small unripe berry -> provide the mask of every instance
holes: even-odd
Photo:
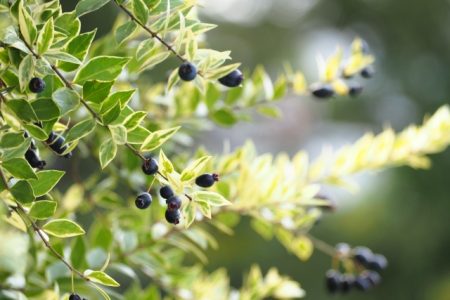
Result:
[[[313,84],[311,87],[311,91],[312,95],[316,97],[316,98],[325,99],[332,97],[335,93],[334,89],[329,85],[327,84]]]
[[[40,93],[43,91],[44,91],[46,85],[44,81],[40,78],[35,77],[34,79],[33,77],[29,83],[29,88],[31,92],[36,93]]]
[[[174,196],[174,193],[171,187],[169,186],[163,186],[162,188],[161,186],[160,193],[161,197],[165,199],[168,199]]]
[[[235,87],[240,86],[244,79],[244,77],[242,73],[238,68],[237,70],[235,70],[223,77],[219,79],[219,82],[223,85],[229,87]]]
[[[193,64],[189,62],[184,62],[179,68],[178,73],[180,78],[185,81],[190,81],[194,80],[197,75],[197,67]]]
[[[360,71],[362,72],[360,73],[362,77],[367,79],[372,78],[375,72],[375,69],[370,65]]]
[[[337,271],[333,270],[328,270],[326,273],[325,283],[327,288],[328,292],[332,293],[336,293],[340,288],[341,284],[340,278],[340,274]]]
[[[363,86],[359,84],[355,83],[354,83],[349,86],[349,95],[354,97],[357,96],[362,93],[363,89]]]
[[[158,165],[157,161],[153,158],[148,158],[143,162],[142,169],[145,174],[149,175],[153,175],[157,173],[159,168]]]
[[[205,174],[198,176],[195,181],[196,185],[197,185],[201,187],[208,188],[214,185],[215,182],[219,181],[219,175],[217,174]]]
[[[165,215],[165,217],[168,223],[175,224],[175,225],[179,224],[181,215],[179,210],[166,210]]]
[[[379,271],[380,271],[387,268],[388,262],[385,256],[384,256],[380,254],[375,254],[369,262],[368,264],[368,268],[372,270]]]
[[[152,201],[152,197],[149,193],[145,192],[143,193],[142,193],[136,198],[135,203],[136,207],[140,209],[145,209],[149,207],[151,205]]]
[[[172,196],[166,201],[168,208],[168,210],[179,210],[181,207],[182,202],[180,198],[176,196]]]
[[[27,150],[25,154],[25,158],[31,166],[31,167],[35,168],[42,169],[45,167],[46,163],[45,161],[41,160],[40,159],[36,152],[32,149],[31,148]]]
[[[81,297],[77,294],[73,293],[69,296],[69,300],[81,300]]]

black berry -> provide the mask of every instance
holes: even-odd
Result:
[[[185,81],[190,81],[194,80],[197,75],[197,70],[196,66],[189,62],[184,62],[179,68],[178,73],[180,78]]]
[[[160,194],[162,198],[167,199],[172,198],[170,197],[174,196],[174,193],[171,187],[169,186],[162,186],[160,190]]]
[[[244,77],[241,71],[237,69],[238,70],[235,70],[223,77],[219,79],[219,82],[223,85],[229,87],[235,87],[240,86],[244,79]]]
[[[151,205],[152,201],[152,197],[149,193],[145,192],[143,193],[142,193],[136,198],[135,203],[136,207],[140,209],[145,209],[149,207]]]
[[[81,300],[81,297],[77,294],[73,293],[69,296],[69,300]]]
[[[380,271],[387,268],[388,262],[385,256],[384,256],[380,254],[375,254],[369,262],[368,264],[368,268],[372,270],[379,271]]]
[[[378,285],[381,281],[381,277],[379,273],[375,271],[365,271],[364,274],[365,278],[366,276],[367,278],[373,286],[374,286]]]
[[[355,282],[355,278],[353,275],[347,274],[345,274],[341,276],[341,291],[345,293],[349,292],[354,286]]]
[[[181,217],[180,212],[179,210],[166,210],[165,215],[165,217],[168,223],[175,224],[175,225],[179,224],[180,218]]]
[[[208,188],[214,185],[215,182],[219,181],[219,175],[217,174],[205,174],[198,176],[195,181],[196,185],[197,185],[201,187]]]
[[[316,84],[311,86],[311,91],[312,95],[316,97],[316,98],[325,99],[332,97],[335,93],[334,89],[329,85],[327,84]]]
[[[360,74],[361,74],[362,77],[367,79],[372,78],[375,72],[374,68],[371,66],[367,66],[366,68],[362,69]]]
[[[158,165],[157,161],[153,158],[149,158],[145,160],[142,166],[142,169],[145,174],[149,175],[153,175],[157,173],[159,168]]]
[[[362,85],[355,83],[354,83],[349,86],[349,95],[352,96],[358,96],[363,90],[363,89]]]
[[[56,153],[60,155],[61,155],[67,150],[67,146],[65,144],[64,146],[65,140],[65,138],[61,136],[57,136],[53,134],[54,135],[50,135],[49,140],[48,138],[47,143],[52,150]],[[70,152],[64,155],[65,158],[70,158],[72,157],[72,153]]]
[[[39,156],[38,155],[34,149],[31,148],[27,150],[25,154],[25,158],[31,166],[31,167],[35,168],[42,169],[45,167],[46,163],[44,160],[40,160]]]
[[[37,149],[35,141],[32,139],[31,138],[30,148],[34,150],[36,150]],[[24,136],[25,138],[29,138],[30,137],[28,133],[29,132],[24,131]]]
[[[46,85],[44,81],[40,78],[34,77],[36,78],[32,78],[29,84],[29,88],[31,92],[36,93],[40,93],[44,91]]]
[[[169,210],[173,211],[174,210],[179,210],[181,207],[182,202],[180,198],[176,196],[171,196],[166,202]]]
[[[373,286],[367,275],[367,274],[364,274],[364,273],[357,276],[355,282],[355,287],[362,291],[366,291],[369,289]]]
[[[367,267],[369,263],[369,262],[373,260],[373,254],[371,250],[365,247],[358,247],[354,249],[354,252],[353,259],[357,262],[363,266]]]
[[[340,275],[337,271],[333,270],[329,270],[326,274],[325,282],[327,290],[331,293],[335,293],[340,289],[341,285]]]

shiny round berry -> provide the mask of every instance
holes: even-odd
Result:
[[[29,83],[29,88],[31,92],[36,93],[40,93],[44,91],[46,85],[44,81],[40,78],[35,77],[34,79],[33,77]]]
[[[388,261],[387,261],[386,257],[380,254],[375,254],[369,262],[368,264],[368,268],[372,270],[379,271],[386,269],[388,265]]]
[[[367,66],[366,68],[362,69],[360,74],[361,74],[362,77],[367,79],[372,78],[375,72],[375,69],[371,66]]]
[[[331,97],[334,96],[335,92],[333,88],[330,85],[326,84],[315,84],[313,85],[312,85],[310,90],[311,90],[312,95],[320,99],[326,99]]]
[[[244,79],[244,77],[241,71],[237,69],[238,70],[235,70],[223,77],[219,79],[219,82],[223,85],[229,87],[235,87],[240,86]]]
[[[77,294],[73,293],[69,296],[69,300],[81,300],[81,297]]]
[[[326,273],[325,282],[327,290],[331,293],[335,293],[339,290],[341,286],[341,282],[340,275],[337,271],[333,270],[328,270]]]
[[[179,210],[166,210],[165,215],[165,217],[168,223],[175,224],[175,225],[179,224],[181,215]]]
[[[174,196],[174,193],[171,187],[169,186],[163,186],[162,188],[161,186],[160,193],[161,197],[165,199],[168,199]]]
[[[45,161],[41,160],[35,150],[34,150],[30,148],[30,149],[27,150],[25,154],[25,159],[27,160],[31,167],[35,168],[42,169],[45,167],[46,163]]]
[[[168,209],[169,210],[179,210],[181,207],[182,202],[180,198],[176,196],[172,196],[166,201]]]
[[[195,65],[189,62],[184,62],[179,68],[178,73],[180,78],[185,81],[190,81],[194,80],[197,75],[197,69]]]
[[[197,185],[204,188],[208,188],[214,185],[215,182],[219,181],[219,175],[217,174],[205,174],[198,176],[195,181],[196,185]]]
[[[152,201],[152,197],[149,193],[145,192],[143,193],[142,193],[136,198],[135,203],[136,207],[140,209],[145,209],[149,207],[151,205]]]
[[[157,173],[159,168],[158,165],[157,161],[153,158],[149,158],[145,160],[142,166],[142,169],[145,174],[149,175],[153,175]]]
[[[341,291],[345,293],[349,292],[354,286],[355,282],[355,278],[353,275],[349,274],[345,274],[341,276]]]
[[[372,261],[373,257],[373,254],[371,250],[366,247],[356,247],[353,252],[353,259],[360,264],[366,267],[367,267],[370,261]]]

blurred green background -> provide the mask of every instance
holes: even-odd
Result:
[[[450,102],[450,1],[436,0],[418,1],[356,0],[332,1],[304,0],[209,0],[204,2],[201,12],[203,20],[219,24],[219,28],[209,33],[207,41],[212,49],[233,50],[233,60],[240,61],[247,70],[262,64],[275,76],[285,61],[302,70],[311,81],[317,78],[315,58],[317,53],[328,55],[334,51],[337,44],[347,47],[355,36],[360,36],[368,42],[377,59],[375,79],[363,82],[365,89],[363,95],[356,99],[338,99],[325,103],[306,98],[287,99],[279,105],[286,114],[279,120],[256,119],[256,124],[242,124],[230,129],[220,129],[204,134],[200,140],[211,150],[220,151],[224,140],[229,140],[232,146],[240,145],[248,138],[253,139],[261,152],[295,152],[305,147],[314,156],[324,144],[336,146],[353,141],[368,130],[378,131],[388,123],[399,131],[410,123],[420,123],[424,115],[434,112],[440,105]],[[354,246],[365,245],[388,256],[390,267],[383,275],[383,285],[365,294],[356,292],[343,296],[329,296],[325,291],[323,281],[324,274],[331,264],[330,258],[317,251],[309,262],[303,263],[288,253],[276,242],[264,241],[252,231],[244,220],[233,237],[221,237],[221,250],[209,252],[209,269],[213,270],[222,266],[227,268],[235,286],[239,286],[244,272],[254,263],[260,263],[265,270],[272,266],[300,281],[307,292],[307,299],[415,299],[450,300],[450,176],[450,150],[433,157],[433,168],[429,171],[417,171],[405,168],[357,177],[361,185],[361,192],[355,195],[333,191],[328,192],[340,203],[337,213],[326,215],[313,232],[315,236],[332,244],[345,241]],[[85,18],[84,31],[98,26],[101,33],[109,30],[115,16],[113,5]],[[68,7],[75,6],[75,1],[66,1]]]

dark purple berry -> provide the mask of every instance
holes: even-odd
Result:
[[[56,153],[60,155],[61,155],[67,150],[67,146],[65,144],[64,146],[65,140],[65,138],[61,136],[56,136],[51,143],[48,143],[50,148]],[[63,157],[70,158],[72,154],[70,152]]]
[[[349,292],[354,286],[355,282],[355,278],[353,275],[349,274],[345,274],[341,276],[341,291],[345,293]]]
[[[378,285],[381,281],[381,277],[379,273],[375,271],[365,271],[364,274],[364,276],[366,276],[373,286],[374,286]]]
[[[369,262],[373,260],[373,254],[371,250],[366,247],[356,247],[353,252],[353,259],[357,262],[363,266],[367,267],[369,263]]]
[[[44,81],[40,78],[34,77],[36,78],[32,78],[29,84],[29,88],[31,92],[36,93],[40,93],[43,91],[44,91],[46,85]]]
[[[235,70],[223,77],[219,79],[219,82],[223,85],[229,87],[235,87],[240,86],[244,79],[244,77],[242,73],[238,68],[237,70]]]
[[[81,297],[77,294],[73,293],[69,296],[69,300],[81,300]]]
[[[195,65],[189,62],[184,62],[179,68],[178,73],[180,78],[185,81],[190,81],[194,80],[197,75],[197,69]]]
[[[373,286],[371,282],[366,274],[361,274],[357,276],[355,280],[355,287],[361,291],[366,291],[372,287]]]
[[[142,169],[145,174],[149,175],[153,175],[157,173],[159,168],[158,165],[157,161],[153,158],[149,158],[145,160],[142,166]]]
[[[371,66],[367,66],[366,68],[362,69],[360,74],[361,74],[362,77],[367,79],[372,78],[375,72],[374,68]]]
[[[30,149],[27,150],[25,154],[25,159],[27,160],[31,167],[35,168],[42,169],[45,167],[46,163],[45,161],[41,160],[35,150],[30,148]]]
[[[379,271],[386,269],[388,265],[388,261],[387,261],[386,257],[380,254],[375,254],[369,262],[368,264],[368,268],[372,270]]]
[[[326,287],[329,293],[335,293],[340,289],[341,285],[340,275],[337,271],[333,270],[329,270],[326,272],[326,276],[325,281]]]
[[[48,137],[46,141],[47,144],[50,144],[54,142],[54,141],[57,137],[57,136],[53,131],[51,132],[50,132]]]
[[[208,188],[214,185],[215,182],[219,181],[219,175],[217,174],[205,174],[198,176],[195,181],[196,185],[197,185],[204,188]]]
[[[349,95],[354,97],[360,95],[363,90],[363,89],[362,85],[355,83],[354,83],[349,86]]]
[[[169,186],[163,186],[162,188],[161,186],[160,193],[161,197],[165,199],[168,199],[174,196],[174,193],[171,187]]]
[[[145,192],[143,193],[142,193],[136,198],[135,203],[136,207],[140,209],[145,209],[149,207],[151,205],[152,201],[152,197],[149,193]]]
[[[316,98],[325,99],[332,97],[335,93],[334,89],[328,84],[315,84],[311,86],[311,91],[312,95],[316,97]]]
[[[179,210],[181,207],[182,202],[180,198],[176,196],[172,196],[167,200],[166,201],[168,209],[169,210],[173,211],[174,210]]]
[[[175,224],[175,225],[179,224],[181,215],[179,210],[166,210],[165,215],[165,217],[168,223]]]

